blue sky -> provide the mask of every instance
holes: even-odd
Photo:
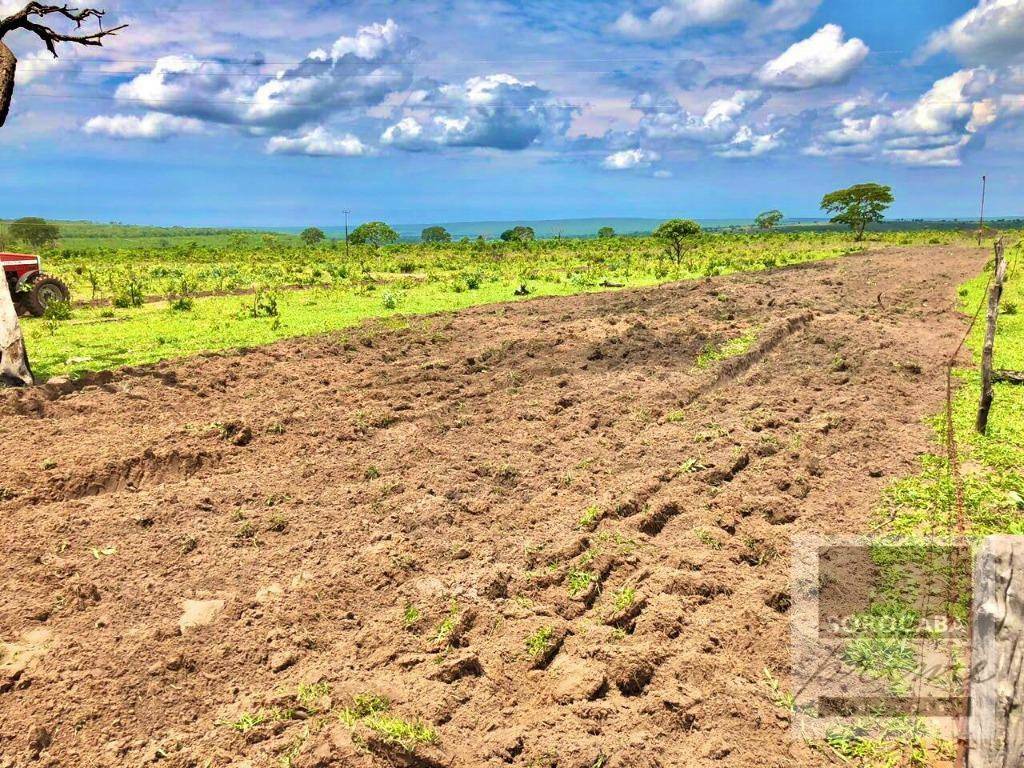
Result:
[[[990,213],[1024,216],[1024,0],[449,0],[281,1],[109,0],[106,24],[131,24],[102,49],[63,48],[55,62],[26,31],[5,38],[20,59],[14,109],[0,136],[5,181],[0,189],[0,218],[28,215],[158,224],[289,226],[337,224],[348,207],[355,221],[380,218],[398,223],[601,216],[750,217],[769,207],[794,216],[813,216],[823,192],[862,181],[888,182],[897,194],[892,216],[974,216],[981,173],[990,175]],[[22,0],[0,0],[0,17],[19,8]]]

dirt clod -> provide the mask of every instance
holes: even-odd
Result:
[[[553,700],[561,704],[567,704],[576,701],[590,700],[599,695],[606,685],[606,676],[604,671],[595,663],[586,664],[578,662],[568,662],[556,668],[552,667],[549,671],[557,676],[552,692]]]
[[[29,759],[34,760],[38,759],[41,753],[51,745],[52,741],[52,733],[46,728],[38,724],[31,727],[28,733],[27,742],[27,750]]]
[[[208,600],[186,600],[182,602],[182,613],[179,619],[179,628],[183,634],[190,630],[207,626],[213,623],[224,608],[226,602],[221,599],[210,599]]]

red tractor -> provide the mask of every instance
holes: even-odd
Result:
[[[40,258],[36,255],[9,253],[0,253],[0,259],[9,290],[19,313],[27,313],[37,317],[42,316],[48,304],[57,301],[70,302],[70,291],[64,282],[55,277],[42,272]]]

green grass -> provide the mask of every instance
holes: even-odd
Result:
[[[435,730],[419,720],[408,720],[390,713],[391,703],[387,698],[371,693],[364,693],[356,696],[350,706],[343,709],[339,715],[339,721],[351,728],[361,724],[373,731],[386,743],[396,745],[408,752],[414,752],[418,746],[433,744],[439,740]]]
[[[703,369],[718,361],[738,356],[747,352],[757,340],[759,329],[755,327],[746,330],[740,335],[717,345],[711,344],[705,347],[699,354],[696,361],[697,367]]]
[[[63,323],[52,333],[43,320],[27,319],[23,326],[35,374],[42,380],[54,375],[74,375],[89,371],[157,362],[164,359],[205,352],[256,346],[291,337],[311,335],[351,327],[369,318],[451,311],[479,304],[515,300],[513,283],[494,283],[476,292],[452,293],[439,284],[414,287],[404,293],[397,309],[386,309],[377,294],[359,295],[343,290],[317,289],[283,292],[277,296],[278,315],[274,317],[250,317],[243,312],[248,297],[220,297],[196,300],[190,313],[174,312],[164,303],[146,305],[138,309],[112,310],[113,317],[102,316],[110,310],[76,308],[73,321]],[[573,292],[564,285],[536,284],[534,295],[563,295]]]
[[[421,611],[414,604],[408,603],[403,612],[403,623],[406,628],[411,628],[417,624],[421,617]]]
[[[438,739],[436,731],[432,728],[418,720],[410,721],[385,713],[376,713],[363,719],[362,723],[375,732],[387,743],[396,745],[408,752],[414,752],[417,746],[437,743]]]
[[[370,693],[363,693],[355,696],[351,705],[343,709],[339,715],[339,719],[347,725],[351,725],[367,717],[388,711],[391,706],[390,700],[385,697]]]
[[[796,712],[798,707],[795,695],[791,692],[785,691],[782,686],[781,682],[772,672],[768,667],[764,667],[763,673],[768,690],[774,704],[781,708],[791,712]]]
[[[976,368],[956,370],[957,388],[953,403],[953,423],[961,466],[969,531],[972,537],[1000,533],[1024,534],[1024,474],[1024,386],[997,384],[987,435],[977,435],[974,426],[981,379]],[[923,457],[921,471],[916,475],[900,480],[887,490],[880,514],[888,532],[903,535],[936,535],[947,533],[955,520],[955,491],[944,452],[945,420],[937,415],[934,420],[936,443],[934,452]],[[994,352],[995,368],[1024,369],[1024,316],[1002,314],[999,319]],[[962,287],[960,293],[962,311],[972,315],[984,297],[988,273],[971,280]],[[1021,271],[1011,267],[1011,277],[1004,288],[1004,303],[1024,301],[1024,282]],[[976,323],[968,342],[976,363],[979,362],[984,330],[984,315]],[[1024,258],[1024,249],[1019,245],[1007,251],[1012,264]]]
[[[39,378],[148,363],[205,352],[256,346],[285,338],[335,331],[356,325],[367,319],[452,311],[475,305],[517,300],[516,290],[525,283],[531,296],[556,296],[626,287],[646,286],[682,279],[766,269],[834,257],[865,248],[898,243],[961,242],[966,238],[958,232],[877,233],[869,243],[855,244],[848,234],[834,232],[756,233],[718,233],[701,235],[681,265],[666,258],[663,244],[651,237],[538,241],[525,246],[502,243],[402,244],[377,250],[354,246],[348,254],[336,243],[309,249],[292,236],[215,231],[105,228],[83,223],[72,226],[60,247],[43,250],[44,268],[69,283],[75,300],[95,299],[103,306],[71,307],[71,318],[28,319],[24,322],[30,355]],[[745,335],[705,354],[703,364],[742,352],[752,339]],[[203,292],[255,290],[256,296],[202,296]],[[91,244],[87,249],[73,244],[71,234]],[[156,296],[164,300],[147,303],[143,299]]]
[[[870,635],[852,639],[844,649],[843,660],[873,676],[889,682],[893,693],[906,694],[910,691],[908,676],[918,668],[917,650],[912,639],[897,635]]]
[[[947,760],[953,758],[953,749],[950,742],[934,739],[923,721],[915,718],[859,718],[850,725],[832,728],[826,736],[826,745],[842,760],[856,764],[894,768],[898,766],[927,766],[938,760]]]
[[[309,684],[298,684],[296,697],[299,703],[306,709],[310,711],[316,711],[318,701],[330,694],[330,685],[324,682]]]
[[[263,712],[255,713],[242,713],[239,717],[232,721],[221,721],[220,724],[225,725],[238,732],[243,734],[257,727],[270,719],[269,715]]]
[[[453,601],[449,613],[443,621],[439,625],[434,637],[436,642],[449,643],[458,625],[459,617],[459,611],[457,606]]]

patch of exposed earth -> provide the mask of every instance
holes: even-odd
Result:
[[[923,419],[940,409],[944,360],[965,325],[954,309],[955,287],[985,263],[981,249],[938,247],[879,251],[795,268],[637,290],[492,306],[255,349],[97,376],[79,385],[54,385],[0,396],[5,440],[0,537],[0,766],[281,766],[534,766],[818,765],[827,758],[790,738],[787,717],[765,689],[766,666],[787,680],[789,545],[794,534],[861,532],[886,482],[912,472],[931,435]],[[411,752],[385,738],[404,722],[437,738]],[[757,340],[740,355],[718,360],[705,352],[745,333]]]

